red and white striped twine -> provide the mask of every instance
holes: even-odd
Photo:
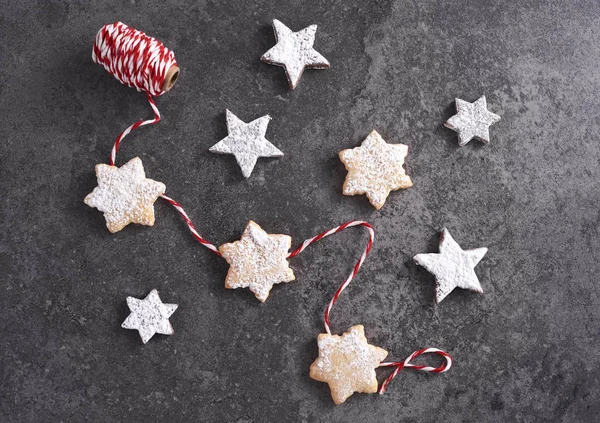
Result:
[[[179,203],[169,197],[162,195],[163,200],[170,204],[177,210],[184,220],[195,239],[202,245],[212,251],[219,256],[222,256],[217,247],[208,241],[203,238],[197,231],[193,223],[190,219],[187,214]]]
[[[366,227],[369,232],[369,240],[363,253],[355,265],[352,271],[344,282],[339,287],[326,308],[324,315],[324,323],[325,329],[328,334],[331,334],[329,322],[329,317],[331,309],[338,299],[338,298],[341,293],[349,284],[357,274],[370,251],[374,240],[374,231],[371,225],[364,221],[350,221],[327,231],[323,232],[316,236],[305,241],[296,249],[289,254],[288,259],[298,255],[310,245],[328,236],[339,232],[349,227],[358,226]]]
[[[177,65],[173,52],[167,48],[158,40],[120,22],[106,25],[100,29],[96,36],[92,53],[92,59],[99,64],[122,83],[130,87],[134,87],[139,91],[143,91],[153,96],[158,96],[164,93],[162,88],[167,72],[172,66]]]
[[[450,355],[444,351],[436,348],[427,348],[416,351],[405,360],[401,362],[384,362],[380,363],[379,367],[395,367],[394,371],[382,384],[378,391],[381,395],[385,392],[389,384],[403,368],[411,368],[422,371],[434,373],[440,373],[448,371],[452,364],[452,359]],[[344,282],[337,290],[326,308],[324,316],[324,325],[327,333],[331,334],[329,322],[329,317],[331,309],[338,299],[340,294],[349,284],[357,274],[370,251],[374,240],[374,231],[372,227],[369,223],[362,221],[350,221],[305,241],[296,249],[289,254],[288,259],[298,255],[310,245],[328,236],[336,233],[353,226],[362,226],[367,228],[369,232],[369,240],[363,253],[348,277]],[[423,366],[410,363],[414,358],[427,353],[433,353],[442,356],[446,361],[438,367]]]
[[[379,394],[384,394],[389,384],[403,368],[412,368],[421,371],[435,373],[442,373],[448,371],[452,365],[452,359],[450,355],[444,351],[436,348],[426,348],[413,352],[408,358],[403,361],[397,362],[384,362],[380,363],[379,367],[395,367],[394,372],[383,382],[378,391]],[[423,354],[427,354],[428,353],[437,354],[445,359],[444,363],[437,367],[433,367],[413,364],[410,362],[417,357]]]
[[[154,124],[158,123],[161,119],[160,113],[150,94],[147,93],[147,97],[151,107],[152,107],[155,116],[154,119],[144,120],[137,121],[126,129],[118,136],[112,149],[109,164],[114,167],[116,160],[116,154],[120,144],[123,138],[127,135],[133,130],[137,129],[138,127],[150,124]]]
[[[378,391],[381,395],[385,392],[389,384],[403,368],[412,368],[416,370],[434,373],[442,373],[448,371],[452,365],[452,359],[450,355],[444,351],[436,348],[425,348],[414,352],[405,361],[395,362],[384,362],[380,363],[379,367],[396,367],[393,372],[382,384]],[[372,247],[374,239],[374,230],[370,224],[364,221],[350,221],[329,230],[321,233],[314,237],[306,240],[286,257],[289,259],[297,256],[309,246],[328,236],[335,234],[349,227],[360,226],[367,228],[369,235],[369,239],[363,253],[355,265],[352,271],[344,282],[339,286],[331,300],[327,306],[324,315],[324,325],[327,333],[331,334],[329,319],[331,310],[342,292],[356,276]],[[212,251],[219,256],[221,255],[217,247],[206,240],[198,233],[194,225],[179,203],[163,194],[162,198],[174,207],[183,218],[194,238],[204,246]],[[410,363],[412,360],[421,355],[429,353],[437,354],[445,359],[444,363],[437,367],[424,366]]]
[[[159,41],[120,22],[102,27],[95,38],[92,54],[92,59],[99,64],[123,84],[146,93],[148,101],[154,113],[154,118],[136,122],[124,130],[117,138],[111,152],[110,165],[114,167],[119,146],[125,136],[141,126],[158,123],[161,119],[160,113],[152,97],[163,94],[163,86],[167,72],[172,66],[177,65],[173,52],[167,48]],[[378,392],[383,395],[392,380],[404,367],[434,373],[441,373],[450,369],[452,360],[449,354],[436,348],[426,348],[415,352],[402,362],[382,362],[379,367],[395,367],[394,371],[382,384]],[[374,240],[374,231],[371,225],[364,221],[350,221],[320,234],[303,242],[300,246],[290,253],[287,258],[292,258],[298,255],[310,245],[326,237],[339,232],[349,227],[360,226],[367,228],[369,235],[369,240],[363,253],[347,278],[338,288],[324,311],[324,325],[327,333],[331,334],[329,319],[330,312],[343,290],[347,287],[357,274],[370,251]],[[177,210],[184,220],[193,236],[200,244],[221,256],[217,247],[202,237],[180,204],[166,195],[162,195],[163,199]],[[446,361],[438,367],[421,366],[410,363],[414,358],[426,353],[433,353],[443,357]]]
[[[92,60],[101,65],[120,82],[130,87],[134,87],[139,91],[145,92],[154,113],[154,119],[140,120],[129,127],[119,135],[113,147],[110,158],[110,165],[114,166],[116,159],[116,153],[123,138],[138,127],[160,122],[161,116],[151,96],[158,96],[164,93],[162,88],[168,71],[171,67],[177,65],[174,54],[159,41],[143,33],[120,22],[103,26],[96,35],[92,53]]]

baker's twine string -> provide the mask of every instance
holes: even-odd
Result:
[[[163,194],[161,196],[164,200],[175,208],[179,213],[182,217],[188,228],[196,240],[202,245],[212,251],[217,255],[221,257],[222,256],[217,247],[202,237],[197,231],[193,223],[188,216],[180,204],[171,198]]]
[[[168,69],[177,64],[173,52],[167,48],[159,41],[142,32],[121,23],[106,25],[98,32],[93,46],[92,57],[93,61],[101,65],[123,84],[145,92],[154,114],[154,119],[137,121],[126,129],[117,137],[110,156],[110,165],[115,166],[117,152],[121,142],[130,132],[142,126],[158,123],[161,119],[160,113],[152,97],[164,94],[162,89]],[[405,360],[400,362],[382,362],[378,367],[395,367],[394,371],[382,384],[378,391],[380,395],[385,392],[389,384],[403,368],[407,368],[434,373],[448,372],[453,362],[449,354],[437,348],[427,348],[416,351]],[[326,237],[342,231],[348,227],[361,226],[367,228],[370,237],[365,249],[346,280],[339,287],[324,311],[324,325],[327,333],[331,334],[329,320],[330,312],[343,290],[347,287],[357,274],[370,251],[374,240],[374,231],[371,225],[364,221],[349,221],[305,241],[287,256],[288,259],[297,256],[309,246]],[[197,231],[192,221],[179,203],[165,195],[160,196],[178,211],[194,237],[200,244],[222,257],[217,247],[202,237]],[[443,357],[446,361],[438,367],[434,367],[411,364],[412,360],[425,353],[433,353]]]
[[[395,367],[395,369],[382,384],[378,391],[380,395],[385,392],[389,384],[403,368],[412,368],[416,370],[434,373],[440,373],[448,371],[452,364],[452,359],[450,355],[444,351],[436,348],[426,348],[413,352],[406,360],[398,362],[384,362],[380,363],[379,367]],[[349,227],[361,226],[367,228],[369,235],[369,239],[365,249],[346,280],[340,285],[326,308],[324,315],[324,325],[327,333],[331,334],[329,319],[330,313],[333,306],[337,301],[343,290],[347,287],[357,274],[370,251],[374,240],[374,230],[370,224],[364,221],[350,221],[329,230],[321,233],[314,237],[306,240],[298,247],[290,253],[287,257],[289,259],[297,256],[301,253],[309,246],[326,237],[342,231]],[[222,256],[217,247],[200,236],[190,218],[179,203],[165,195],[162,195],[163,200],[172,205],[179,212],[191,233],[200,244],[209,249],[219,256]],[[439,355],[445,359],[444,363],[438,367],[434,367],[412,364],[411,361],[417,357],[427,353],[431,353]]]
[[[350,221],[329,230],[321,233],[314,237],[306,240],[297,248],[287,255],[287,259],[292,258],[297,256],[309,246],[328,236],[335,234],[349,227],[360,226],[367,228],[369,235],[369,239],[365,249],[362,255],[356,263],[352,271],[344,282],[340,285],[325,310],[324,315],[324,325],[327,333],[331,334],[329,319],[330,313],[333,306],[337,301],[343,290],[347,287],[357,274],[370,251],[374,240],[374,231],[371,225],[364,221]],[[163,200],[170,204],[179,212],[191,233],[198,242],[218,255],[222,257],[217,247],[202,237],[197,231],[192,221],[179,203],[166,195],[162,195]]]
[[[298,255],[310,245],[326,237],[339,232],[349,227],[360,226],[367,228],[369,235],[369,240],[363,253],[355,265],[352,271],[344,282],[340,285],[325,310],[324,315],[324,323],[325,329],[328,334],[331,334],[329,322],[329,317],[331,309],[338,299],[343,290],[347,287],[357,274],[370,251],[374,240],[374,231],[371,225],[364,221],[350,221],[327,231],[323,232],[316,236],[305,241],[296,249],[289,254],[288,259]]]
[[[154,119],[140,120],[129,127],[118,136],[113,147],[110,158],[110,165],[114,166],[116,159],[116,153],[123,138],[138,127],[151,124],[155,124],[162,119],[152,97],[163,94],[163,86],[167,72],[171,67],[177,65],[173,52],[166,47],[158,40],[120,22],[103,26],[97,34],[93,45],[92,56],[93,61],[101,65],[118,80],[125,85],[146,93],[147,98],[154,113]]]
[[[386,391],[389,384],[403,368],[410,368],[421,371],[433,373],[442,373],[448,371],[452,365],[452,359],[450,355],[444,351],[437,348],[425,348],[414,352],[407,358],[403,361],[397,362],[384,362],[380,363],[379,367],[395,367],[395,370],[386,379],[381,385],[378,391],[379,394],[384,394]],[[412,364],[411,361],[420,355],[428,353],[437,354],[445,359],[444,363],[437,367],[434,367]]]
[[[116,160],[116,154],[120,144],[124,137],[134,130],[141,126],[158,123],[161,119],[160,113],[151,95],[147,93],[147,98],[154,113],[155,117],[154,119],[145,120],[141,120],[136,122],[126,129],[118,136],[112,149],[109,164],[114,167]]]
[[[452,364],[452,359],[450,355],[444,351],[436,348],[426,348],[413,352],[406,360],[399,362],[384,362],[380,363],[379,367],[395,367],[394,371],[382,384],[378,391],[379,394],[383,394],[386,390],[389,384],[403,368],[411,368],[422,371],[434,373],[440,373],[448,371]],[[357,274],[370,251],[374,240],[374,231],[372,227],[369,223],[362,221],[350,221],[320,234],[303,242],[297,249],[291,252],[287,257],[290,258],[297,256],[310,245],[328,236],[339,232],[349,227],[358,226],[366,227],[369,232],[369,240],[363,253],[350,274],[343,284],[338,288],[326,309],[324,315],[324,325],[327,333],[331,334],[329,322],[329,317],[331,309],[338,299],[341,293],[349,284]],[[423,366],[410,363],[414,358],[427,353],[432,353],[442,356],[446,361],[438,367]]]

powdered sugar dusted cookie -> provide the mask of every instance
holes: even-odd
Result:
[[[293,32],[289,28],[279,21],[275,19],[273,25],[277,44],[265,53],[261,58],[262,61],[271,64],[284,67],[291,90],[295,89],[299,82],[305,68],[320,69],[330,68],[330,64],[324,57],[313,48],[317,25],[312,25],[297,32]]]
[[[256,222],[250,221],[244,231],[240,240],[232,243],[228,243],[220,246],[219,251],[229,264],[230,268],[226,277],[225,287],[230,289],[241,288],[249,288],[255,295],[257,299],[263,302],[268,298],[271,288],[276,284],[296,280],[287,260],[288,252],[291,246],[291,237],[286,235],[267,234]]]
[[[457,113],[445,122],[444,126],[457,132],[459,139],[459,146],[465,145],[474,138],[478,139],[487,144],[490,140],[489,127],[499,121],[501,117],[487,110],[486,96],[481,96],[478,100],[472,103],[456,98],[456,105]]]
[[[86,204],[103,212],[108,229],[114,233],[121,230],[130,223],[136,223],[150,226],[154,225],[154,209],[153,205],[157,198],[165,192],[166,188],[163,183],[146,178],[141,159],[135,157],[121,167],[112,166],[105,164],[99,164],[95,167],[98,185],[84,200]]]
[[[282,157],[284,154],[265,138],[267,127],[271,117],[268,115],[263,116],[249,123],[245,123],[230,111],[226,109],[226,118],[228,131],[229,135],[210,148],[209,151],[222,154],[230,154],[234,155],[242,171],[244,177],[248,178],[251,174],[258,158],[261,157]]]
[[[310,377],[318,381],[325,382],[329,385],[332,397],[336,404],[341,404],[355,392],[368,393],[376,393],[378,388],[375,370],[388,354],[386,350],[369,344],[364,334],[364,328],[361,324],[352,327],[341,336],[326,334],[319,334],[318,339],[319,356],[310,367]]]
[[[156,333],[167,335],[172,335],[174,331],[168,319],[174,312],[178,308],[178,304],[166,304],[162,302],[155,288],[143,299],[139,299],[132,297],[127,297],[127,303],[131,312],[122,325],[123,328],[128,329],[138,330],[143,343],[147,343]]]
[[[381,209],[391,191],[408,188],[413,185],[411,179],[406,173],[403,164],[408,152],[408,146],[401,144],[387,144],[377,131],[373,130],[358,148],[342,150],[339,154],[340,159],[344,164],[348,172],[343,187],[343,194],[349,196],[360,194],[366,194],[371,204],[377,209]]]
[[[451,292],[457,287],[474,291],[480,293],[484,292],[474,271],[475,267],[488,251],[488,248],[480,248],[469,250],[463,250],[452,237],[445,227],[440,234],[440,240],[439,253],[423,254],[416,255],[413,259],[417,265],[422,266],[436,276],[436,302],[439,303]]]

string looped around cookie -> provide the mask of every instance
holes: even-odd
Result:
[[[332,308],[341,293],[349,284],[357,274],[370,251],[372,247],[374,239],[374,229],[370,224],[364,221],[350,221],[322,233],[314,237],[304,241],[301,245],[289,254],[288,259],[298,255],[310,245],[328,236],[339,232],[349,227],[360,226],[367,228],[369,235],[369,240],[363,253],[355,265],[352,271],[344,282],[339,286],[324,312],[324,323],[325,329],[328,334],[331,334],[329,322],[329,316]]]
[[[442,373],[448,371],[452,365],[452,359],[450,355],[444,351],[436,348],[425,348],[416,351],[403,361],[397,362],[384,362],[380,363],[379,367],[395,367],[394,371],[381,385],[378,391],[379,394],[384,394],[389,384],[403,368],[411,368],[416,370],[434,373]],[[411,361],[420,355],[428,353],[437,354],[445,359],[444,363],[437,367],[434,367],[412,364]]]

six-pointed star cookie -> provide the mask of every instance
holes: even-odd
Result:
[[[97,177],[98,185],[84,200],[86,204],[103,212],[108,229],[113,233],[120,231],[131,222],[151,226],[155,223],[153,202],[164,193],[166,188],[163,183],[146,178],[141,159],[136,157],[120,167],[103,164],[96,165],[95,169]]]
[[[313,47],[317,25],[312,25],[297,32],[293,32],[286,26],[278,20],[273,20],[273,26],[277,44],[265,53],[261,58],[262,61],[271,64],[284,67],[291,90],[295,89],[299,82],[305,68],[320,69],[330,68],[330,63],[320,54]]]
[[[483,292],[480,284],[474,269],[487,252],[488,248],[480,248],[464,251],[451,236],[447,229],[444,228],[440,234],[440,242],[439,249],[440,253],[422,254],[416,255],[413,259],[418,265],[422,266],[436,276],[436,303],[440,303],[455,287],[471,290],[479,293]]]
[[[464,146],[475,137],[487,144],[490,142],[489,127],[500,120],[501,117],[487,110],[487,105],[485,96],[481,96],[478,100],[472,103],[456,98],[456,105],[457,113],[445,122],[444,126],[457,132],[459,140],[459,146]]]
[[[122,324],[122,328],[138,330],[140,336],[144,344],[148,342],[153,336],[156,333],[167,335],[172,335],[174,332],[169,320],[169,318],[177,308],[178,304],[165,304],[160,300],[157,289],[154,289],[142,300],[132,297],[127,297],[127,303],[131,312]]]
[[[358,148],[342,150],[339,154],[340,159],[344,164],[348,172],[343,187],[343,194],[349,196],[360,194],[366,194],[372,205],[378,210],[383,206],[390,191],[412,187],[411,178],[406,174],[403,165],[409,148],[402,144],[387,144],[377,131],[373,130]]]
[[[248,123],[242,121],[230,111],[226,109],[226,117],[228,132],[228,136],[220,141],[208,150],[214,153],[227,154],[234,155],[242,171],[244,177],[248,178],[251,174],[258,158],[261,157],[280,157],[284,154],[267,140],[265,136],[268,124],[271,118],[268,114]]]
[[[386,350],[369,344],[364,334],[364,329],[362,325],[357,325],[352,327],[341,336],[326,334],[319,334],[318,339],[319,356],[310,367],[310,377],[318,381],[325,382],[329,385],[332,397],[336,404],[341,404],[355,392],[370,393],[376,393],[378,388],[375,370],[388,354]]]
[[[283,282],[289,282],[295,280],[295,276],[287,261],[288,251],[291,245],[291,237],[286,235],[267,234],[259,225],[250,220],[240,240],[232,243],[228,243],[220,246],[219,251],[229,264],[230,268],[226,276],[225,287],[231,289],[248,287],[262,303],[266,300],[273,285]]]

